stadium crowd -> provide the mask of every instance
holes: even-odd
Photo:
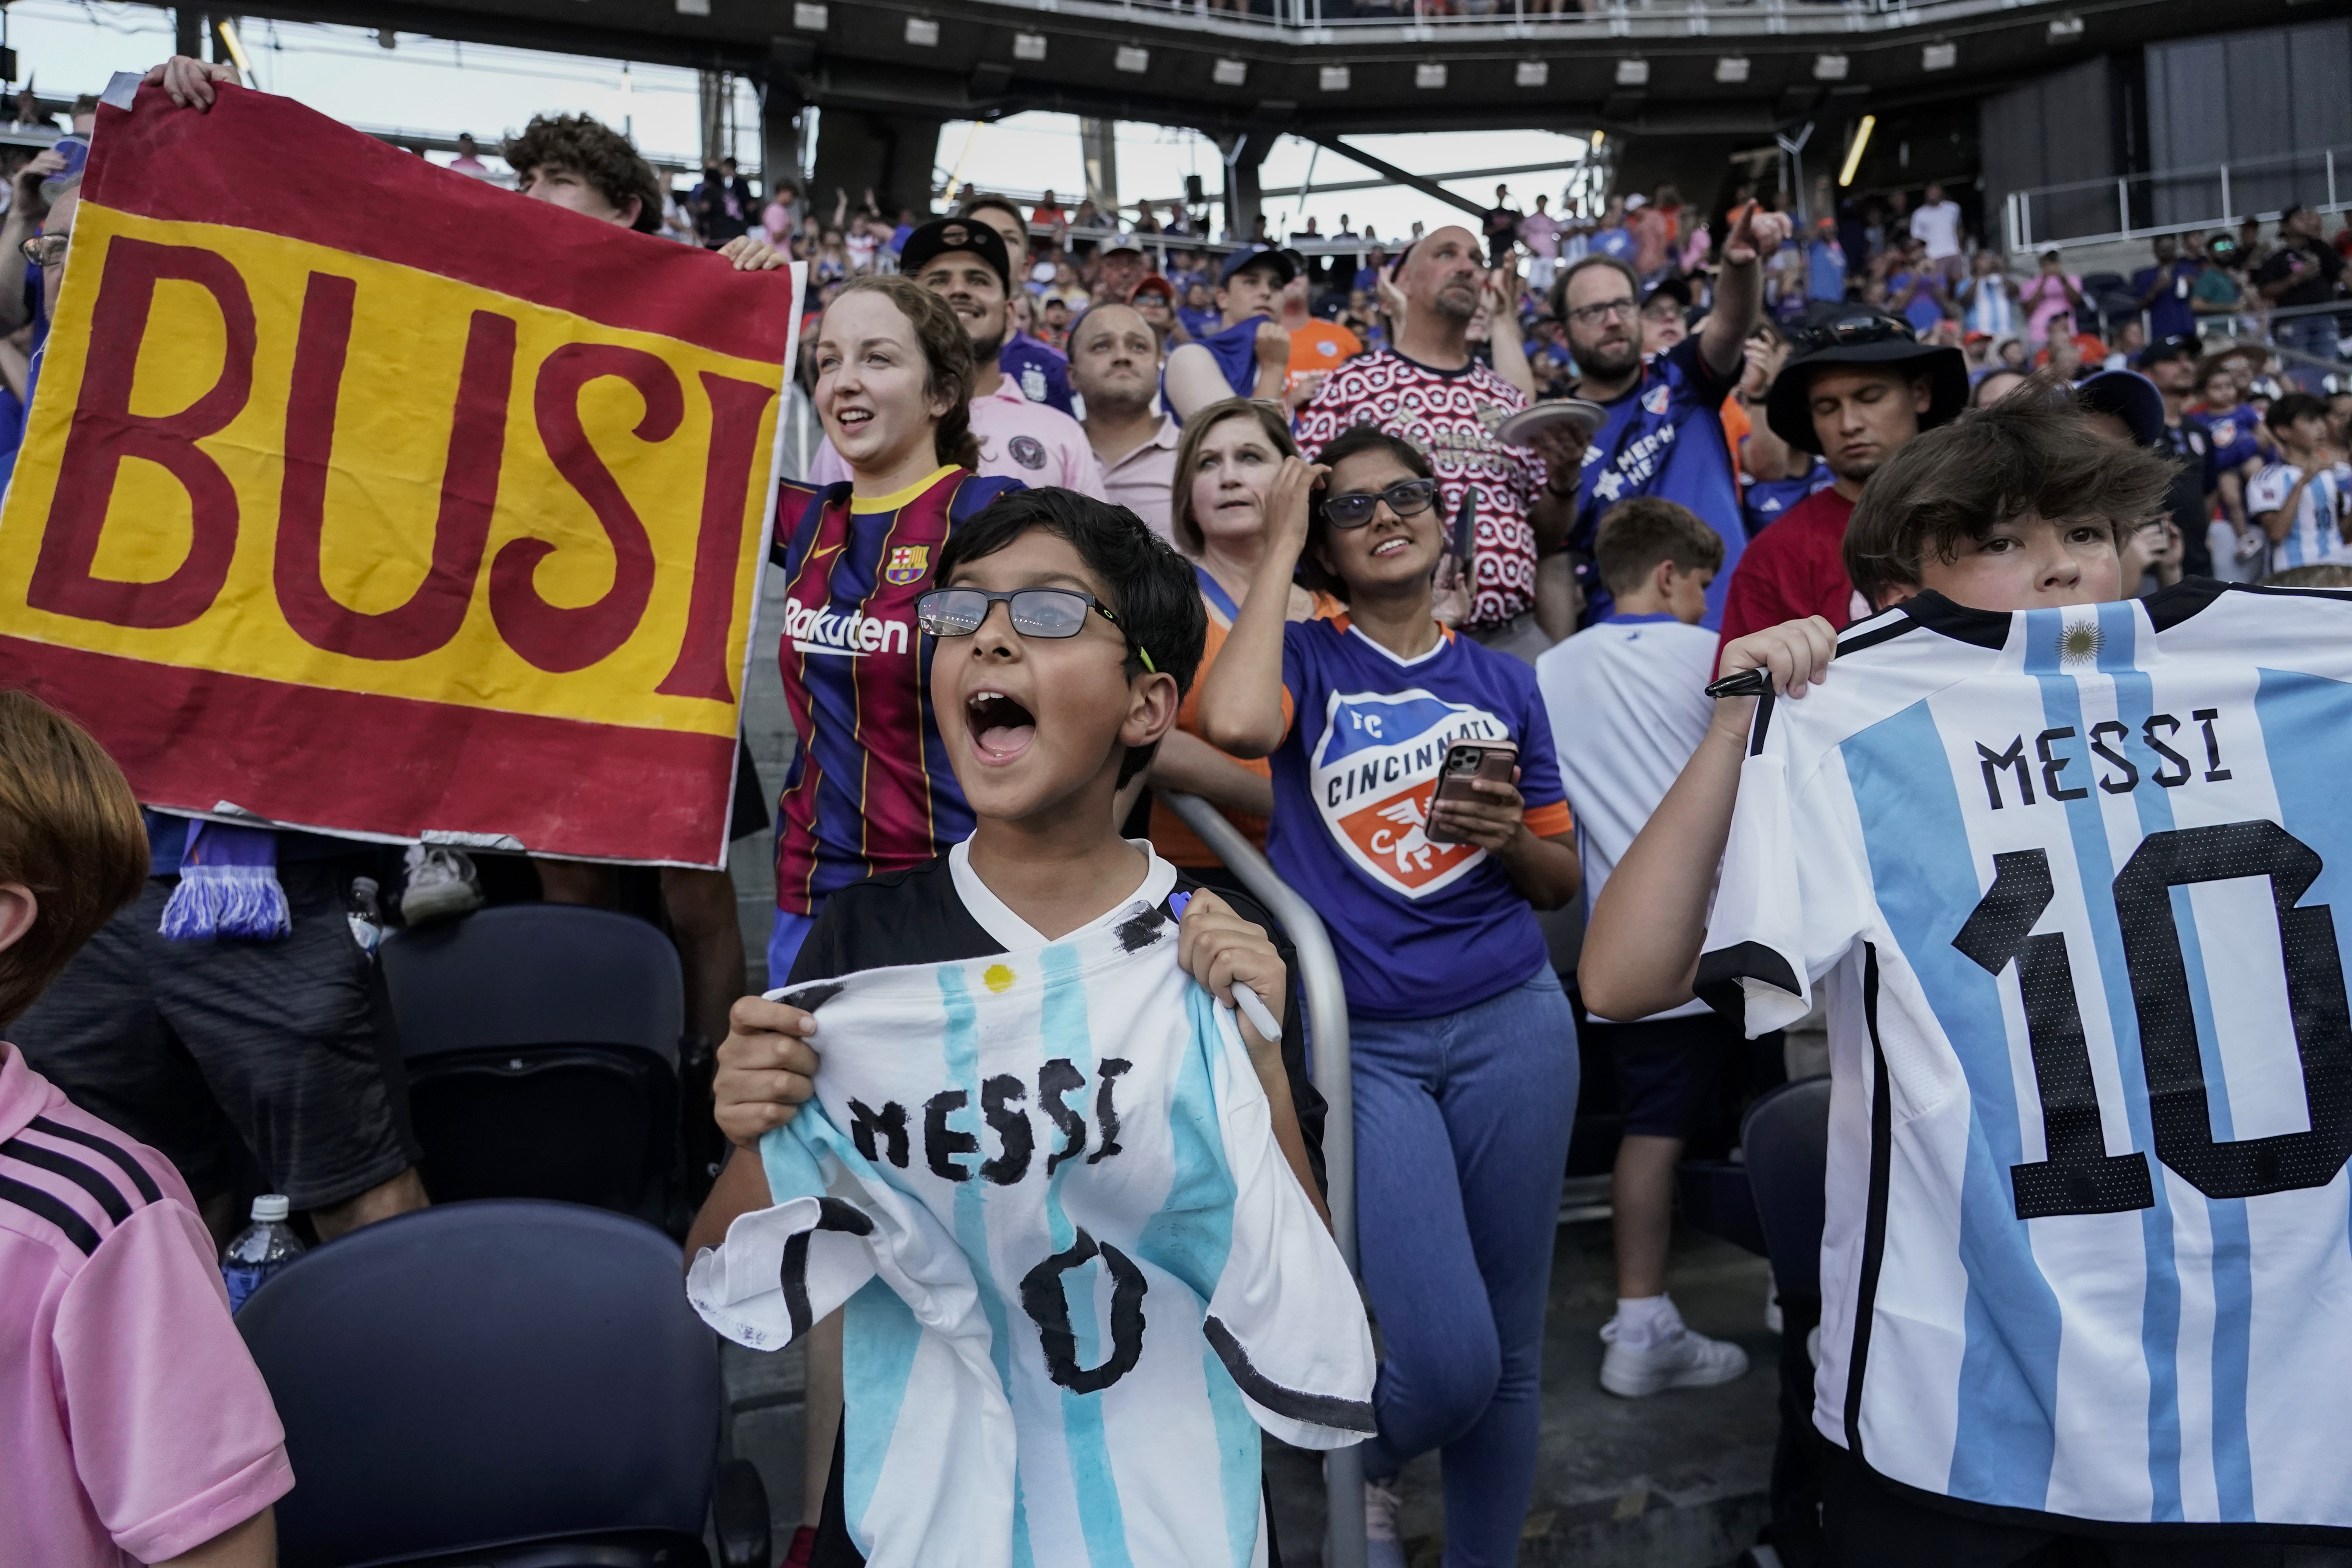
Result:
[[[502,149],[522,195],[722,252],[741,269],[808,266],[796,385],[822,432],[777,515],[778,563],[794,626],[848,605],[923,628],[850,668],[795,632],[780,657],[798,754],[778,799],[737,798],[733,836],[773,831],[778,891],[768,983],[798,988],[877,966],[1014,951],[1177,895],[1193,973],[1221,995],[1251,987],[1281,1037],[1246,1036],[1288,1168],[1319,1205],[1320,1129],[1287,936],[1154,790],[1206,799],[1323,915],[1344,977],[1352,1039],[1360,1277],[1383,1351],[1365,1458],[1373,1562],[1401,1565],[1398,1476],[1417,1455],[1443,1454],[1447,1564],[1515,1562],[1535,1471],[1542,1336],[1560,1183],[1581,1090],[1603,1082],[1623,1126],[1613,1168],[1616,1299],[1600,1381],[1629,1400],[1745,1376],[1746,1352],[1683,1324],[1667,1278],[1677,1163],[1724,1148],[1738,1109],[1780,1071],[1655,956],[1696,944],[1664,923],[1690,879],[1643,829],[1673,792],[1688,817],[1727,718],[1708,682],[1761,669],[1785,692],[1819,679],[1835,631],[1928,588],[1982,611],[2154,595],[2190,576],[2305,587],[2352,587],[2352,383],[2332,314],[2352,236],[2304,207],[2234,233],[2159,237],[2147,270],[2095,289],[2053,251],[2015,273],[1941,186],[1813,203],[1801,228],[1780,194],[1731,185],[1706,210],[1669,187],[1522,212],[1506,187],[1474,223],[1211,241],[1181,204],[1124,214],[969,192],[940,216],[746,180],[725,160],[673,191],[614,131],[577,115],[536,119]],[[105,755],[56,713],[0,696],[0,1399],[27,1383],[0,1501],[40,1515],[41,1563],[269,1561],[268,1507],[295,1481],[205,1266],[256,1192],[282,1194],[317,1243],[428,1204],[351,927],[356,879],[382,884],[392,926],[538,897],[644,911],[677,938],[716,1126],[734,1146],[691,1227],[689,1253],[770,1200],[755,1146],[808,1100],[819,1057],[813,1013],[748,993],[725,872],[646,874],[423,846],[400,858],[304,833],[263,834],[286,908],[277,929],[172,931],[202,852],[188,818],[136,810]],[[1914,1496],[1873,1501],[1811,1430],[1805,1393],[1790,1441],[1816,1457],[1774,1480],[1781,1561],[2026,1563],[2077,1534],[2055,1505],[2022,1537]],[[14,169],[2,237],[26,258],[26,288],[0,298],[0,441],[20,440],[72,231],[89,127]],[[842,1512],[838,1323],[812,1331],[808,1521],[787,1563],[859,1562]],[[218,1441],[150,1443],[151,1410],[98,1372],[34,1352],[35,1332],[194,1378],[170,1410],[218,1422]],[[1926,555],[1905,510],[1967,462],[2010,475],[2009,513],[1955,529]],[[2012,604],[1951,563],[2014,532],[2015,554],[2066,558]],[[56,1197],[60,1153],[97,1147],[135,1189]],[[890,680],[958,681],[952,705],[864,707]],[[929,548],[929,574],[891,582],[872,570],[882,538]],[[179,60],[151,78],[196,112],[216,73]],[[1066,795],[1018,802],[1023,759],[1068,771]],[[2033,510],[2043,493],[2094,510],[2086,542]],[[2275,1549],[2232,1542],[2188,1550],[2210,1563],[2279,1563]],[[1592,918],[1581,994],[1552,952]]]

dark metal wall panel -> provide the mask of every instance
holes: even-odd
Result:
[[[2008,192],[2087,180],[2109,181],[2124,170],[2117,139],[2112,63],[2104,56],[1987,100],[1979,111],[1987,214],[1999,215]],[[2111,186],[2035,200],[2033,221],[2037,232],[2063,234],[2095,232],[2117,226],[2116,197]]]
[[[2337,20],[2148,46],[2147,52],[2152,167],[2159,171],[2232,164],[2228,205],[2237,214],[2280,209],[2293,202],[2326,200],[2326,148],[2352,146],[2352,22]],[[2158,223],[2197,221],[2221,214],[2223,205],[2218,174],[2160,179],[2154,193],[2153,210]]]

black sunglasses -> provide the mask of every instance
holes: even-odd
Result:
[[[1434,502],[1438,487],[1434,479],[1418,479],[1398,482],[1377,493],[1352,493],[1331,496],[1323,502],[1324,515],[1333,527],[1345,530],[1364,526],[1371,521],[1379,505],[1385,500],[1392,512],[1401,517],[1414,515],[1428,510]]]
[[[1059,639],[1074,637],[1082,629],[1089,610],[1126,634],[1117,616],[1090,595],[1076,589],[1045,588],[998,591],[957,587],[934,590],[919,598],[916,616],[922,630],[937,638],[971,636],[981,628],[995,602],[1006,602],[1013,628],[1024,637]],[[1138,645],[1135,650],[1148,670],[1157,671],[1149,653]]]
[[[1798,331],[1793,341],[1801,350],[1814,350],[1888,342],[1917,342],[1916,331],[1906,320],[1872,314],[1851,316]]]

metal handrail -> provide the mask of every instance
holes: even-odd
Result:
[[[2232,200],[2232,181],[2270,174],[2295,174],[2307,170],[2326,199],[2310,204],[2318,211],[2330,214],[2352,208],[2339,188],[2336,153],[2352,148],[2330,146],[2228,162],[2139,172],[2010,191],[2003,197],[2003,225],[2007,247],[2014,254],[2123,242],[2233,226],[2246,216],[2271,223],[2283,216],[2276,210],[2239,212]],[[2102,196],[2112,194],[2118,227],[2095,233],[2052,237],[2035,231],[2033,207],[2035,201],[2065,196]],[[2209,216],[2138,225],[2130,222],[2136,187],[2150,199],[2160,187],[2209,183],[2216,187],[2219,211]]]
[[[1328,1106],[1323,1139],[1328,1205],[1335,1239],[1351,1273],[1358,1269],[1351,1063],[1345,990],[1328,930],[1310,904],[1277,876],[1268,861],[1223,814],[1201,797],[1173,791],[1155,791],[1159,800],[1171,807],[1283,927],[1297,954],[1301,991],[1307,1006],[1312,1078]],[[1362,1452],[1360,1446],[1331,1450],[1326,1456],[1327,1516],[1325,1568],[1363,1568],[1366,1559]]]

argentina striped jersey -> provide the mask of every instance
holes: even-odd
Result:
[[[2018,1518],[2252,1530],[2352,1542],[2352,1111],[2344,940],[2352,927],[2352,595],[2228,587],[2195,578],[2148,600],[2002,615],[1962,609],[1931,594],[1848,629],[1825,685],[1759,708],[1699,972],[1701,994],[1758,1033],[1796,1021],[1820,994],[1830,1019],[1833,1081],[1816,1425],[1880,1476],[1922,1493]]]
[[[1260,1428],[1299,1447],[1335,1448],[1370,1435],[1374,1363],[1367,1323],[1349,1271],[1276,1147],[1268,1104],[1232,1019],[1177,966],[1175,925],[1140,900],[1130,911],[1045,946],[965,962],[862,972],[785,997],[818,1013],[824,1059],[814,1100],[761,1147],[774,1207],[742,1216],[690,1269],[688,1297],[715,1330],[753,1349],[776,1350],[846,1301],[843,1502],[850,1536],[875,1568],[1032,1568],[1037,1564],[1253,1566],[1268,1561],[1260,1498]]]

